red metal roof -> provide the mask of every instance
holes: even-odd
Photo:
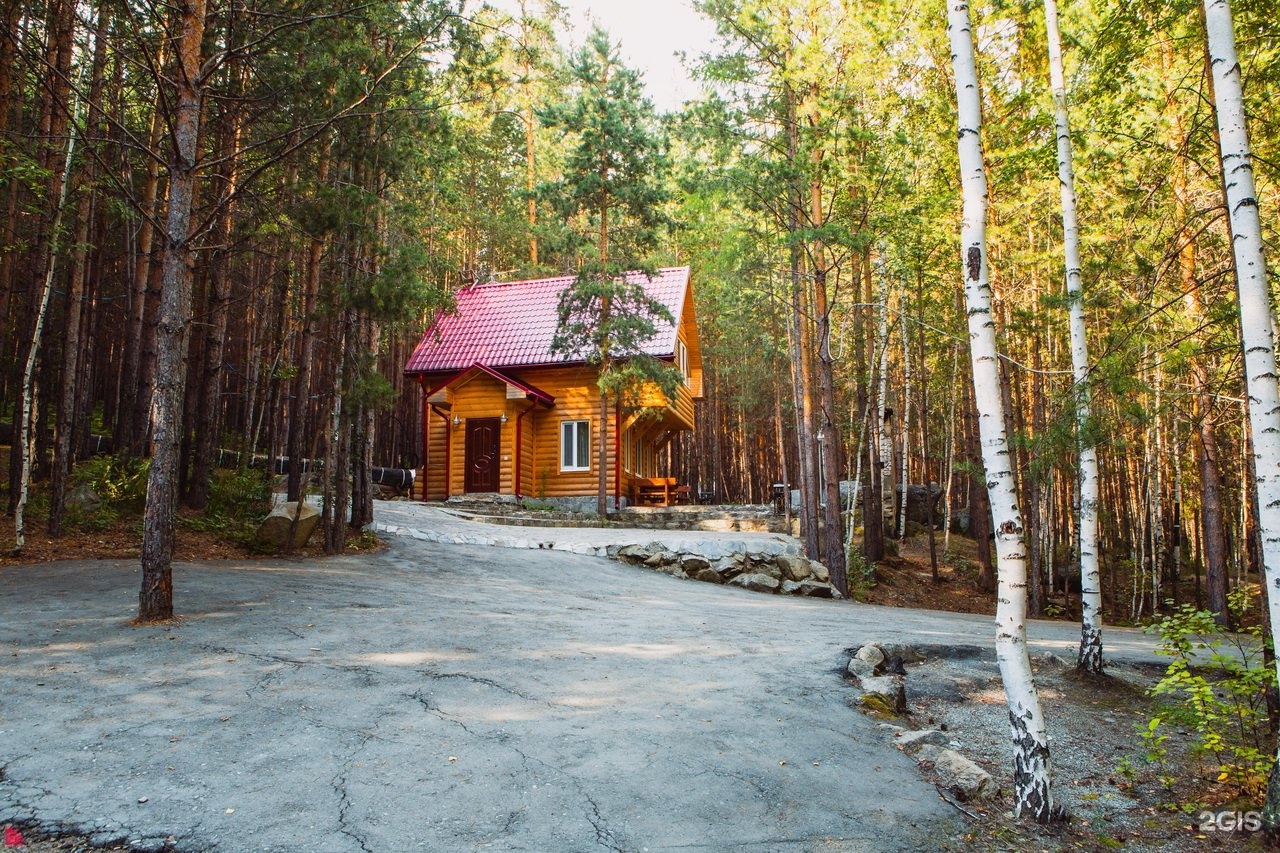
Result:
[[[551,343],[557,327],[557,308],[561,292],[575,281],[575,276],[470,286],[454,294],[458,312],[438,315],[405,365],[404,373],[412,374],[462,370],[477,364],[498,368],[554,364],[575,361],[551,353]],[[628,280],[643,284],[648,293],[668,308],[678,323],[689,281],[689,267],[659,269],[651,279],[643,273],[628,273]],[[676,326],[659,321],[657,333],[644,348],[648,354],[659,357],[675,355]]]

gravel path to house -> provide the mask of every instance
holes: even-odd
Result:
[[[869,639],[964,643],[990,637],[990,620],[759,594],[686,580],[563,550],[498,548],[424,541],[381,506],[382,519],[402,530],[381,554],[319,561],[225,561],[179,565],[175,570],[177,622],[169,626],[131,627],[140,575],[136,562],[67,562],[0,569],[0,647],[5,683],[0,695],[0,824],[13,823],[32,835],[81,832],[97,843],[123,840],[136,849],[219,851],[579,850],[832,851],[937,850],[966,829],[963,821],[872,720],[849,707],[853,691],[841,678],[846,649]],[[575,529],[555,536],[558,543],[613,533]]]

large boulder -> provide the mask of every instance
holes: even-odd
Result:
[[[942,489],[938,484],[932,483],[927,486],[918,484],[909,484],[906,489],[906,510],[907,520],[925,526],[929,524],[931,520],[936,524],[940,524],[943,520],[939,515],[937,506],[942,494]],[[902,486],[898,485],[897,490],[901,501]]]
[[[654,552],[651,546],[636,544],[631,544],[619,548],[616,552],[616,556],[621,559],[631,562],[643,562],[653,556]]]
[[[718,572],[714,569],[709,567],[705,567],[692,572],[689,576],[698,581],[720,584],[726,583],[726,579]]]
[[[699,571],[705,569],[710,569],[710,563],[706,557],[700,554],[692,553],[688,553],[680,555],[680,564],[682,569],[688,574],[694,574]]]
[[[968,802],[989,800],[998,794],[998,785],[989,773],[968,759],[951,749],[931,744],[923,745],[915,757],[923,765],[932,765],[934,771],[943,785],[951,790],[961,801]]]
[[[752,573],[765,574],[780,583],[784,578],[783,571],[772,558],[770,560],[753,565]]]
[[[746,556],[740,553],[720,558],[712,565],[712,569],[719,573],[726,580],[743,573]]]
[[[88,485],[81,485],[69,492],[65,499],[65,505],[68,511],[91,515],[97,512],[102,506],[103,502],[100,496]]]
[[[730,580],[730,584],[754,591],[772,593],[778,591],[781,582],[770,575],[761,573],[749,573],[739,575]]]
[[[259,545],[279,551],[285,550],[292,532],[292,549],[298,549],[304,547],[318,525],[320,516],[318,510],[303,501],[300,510],[298,502],[284,502],[276,505],[260,525],[253,540]]]
[[[811,597],[840,599],[843,596],[830,584],[819,580],[807,579],[798,583],[796,593],[802,596]]]
[[[859,660],[872,664],[874,666],[879,666],[886,658],[884,650],[878,643],[866,643],[855,652],[854,657]]]
[[[863,691],[862,701],[864,705],[879,706],[886,706],[892,709],[895,714],[902,714],[906,712],[907,708],[905,685],[902,678],[890,675],[882,676],[859,676],[858,680]]]
[[[774,558],[774,562],[781,571],[783,577],[787,580],[797,582],[805,580],[812,575],[808,560],[801,556],[797,555],[779,554]]]
[[[900,750],[909,755],[919,752],[924,746],[931,745],[941,747],[947,746],[950,741],[946,733],[936,730],[896,731],[894,743]]]

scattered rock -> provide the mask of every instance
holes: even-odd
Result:
[[[877,694],[883,697],[891,706],[896,714],[906,713],[906,706],[905,686],[902,678],[891,676],[870,676],[868,677],[859,677],[860,685],[864,693],[864,701],[867,694]]]
[[[69,511],[91,515],[97,512],[101,507],[103,502],[100,496],[88,485],[81,485],[67,494],[65,498],[65,507]]]
[[[748,573],[739,575],[730,580],[730,584],[759,592],[777,592],[781,585],[779,580],[767,574],[759,573]]]
[[[255,534],[254,542],[277,551],[284,550],[292,531],[292,548],[297,549],[304,547],[319,523],[319,513],[317,509],[304,502],[299,510],[299,502],[284,502],[275,506],[261,524]],[[293,524],[297,515],[297,525]]]
[[[882,663],[885,659],[885,653],[882,647],[876,643],[867,643],[860,648],[853,656],[859,660],[876,666]]]
[[[816,561],[810,560],[806,560],[810,573],[815,580],[825,583],[830,583],[830,573],[826,566]]]
[[[697,570],[689,576],[696,580],[706,582],[720,584],[726,583],[726,578],[713,568],[708,567]]]
[[[883,644],[881,648],[886,659],[898,658],[903,664],[913,664],[925,662],[925,656],[917,650],[911,646],[906,644]]]
[[[947,734],[936,730],[918,730],[914,731],[902,731],[895,734],[894,744],[906,754],[913,754],[921,750],[924,746],[929,745],[943,747],[948,746],[950,742]]]
[[[863,693],[858,701],[860,709],[875,716],[888,717],[896,717],[898,712],[890,699],[879,693]]]
[[[1033,658],[1033,662],[1039,665],[1064,668],[1071,665],[1069,661],[1051,652],[1046,652]]]
[[[924,744],[919,750],[915,758],[923,765],[931,765],[942,784],[951,790],[959,800],[967,802],[989,800],[998,793],[998,787],[993,778],[984,770],[973,762],[951,749],[931,744]]]
[[[850,660],[847,667],[847,672],[860,680],[865,677],[871,677],[874,673],[875,665],[853,656]]]
[[[808,597],[833,598],[842,598],[841,594],[828,583],[817,580],[811,580],[800,581],[797,585],[797,594]]]

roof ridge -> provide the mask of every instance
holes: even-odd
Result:
[[[576,279],[577,273],[572,274],[566,274],[529,279],[498,281],[476,282],[460,289],[461,291],[520,284],[531,284]],[[686,264],[676,266],[658,267],[654,269],[658,274],[685,270],[690,270],[690,266]],[[627,276],[644,273],[643,269],[634,269],[625,271]]]

